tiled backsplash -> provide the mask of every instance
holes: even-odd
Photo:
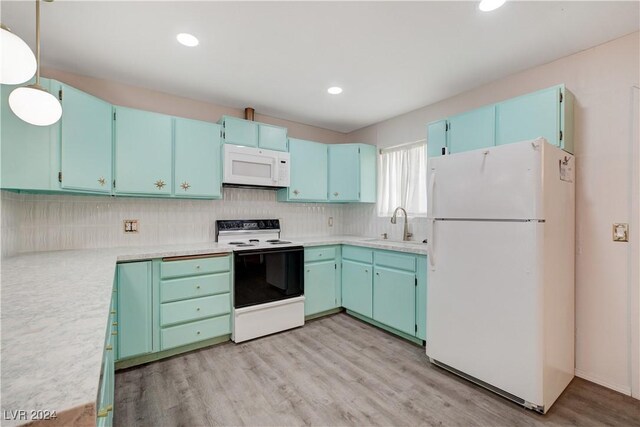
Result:
[[[280,218],[284,237],[349,234],[375,237],[385,232],[389,233],[389,239],[400,239],[402,235],[402,217],[395,226],[389,223],[389,218],[377,218],[375,205],[303,203],[278,203],[275,191],[225,188],[223,200],[192,200],[60,195],[20,194],[2,191],[2,218],[1,243],[3,256],[13,255],[18,252],[163,244],[197,243],[215,240],[215,223],[216,219],[257,218]],[[410,219],[410,228],[415,240],[422,240],[427,225],[424,219]],[[123,219],[139,219],[139,233],[125,235],[123,228]],[[329,227],[328,218],[333,216],[333,227]]]

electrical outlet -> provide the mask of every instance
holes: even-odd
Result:
[[[139,229],[139,223],[137,219],[132,219],[134,220],[125,220],[123,221],[124,227],[124,233],[138,233]]]
[[[618,242],[628,242],[629,228],[628,223],[614,223],[612,229],[613,241]]]
[[[328,225],[329,227],[333,227],[333,217],[329,217],[328,220]]]

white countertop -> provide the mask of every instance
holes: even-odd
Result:
[[[97,398],[102,358],[116,263],[120,261],[131,261],[176,256],[232,252],[231,245],[213,243],[145,247],[43,252],[23,254],[3,259],[1,266],[1,381],[2,411],[19,410],[55,410],[59,412],[93,404]],[[426,254],[426,245],[419,243],[388,242],[358,236],[335,236],[292,238],[287,236],[291,241],[307,246],[346,244],[421,254]],[[15,425],[25,421],[3,420],[2,425]]]

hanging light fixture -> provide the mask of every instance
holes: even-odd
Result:
[[[56,97],[40,86],[40,0],[36,0],[36,80],[35,84],[17,88],[12,91],[9,97],[9,104],[13,112],[21,119],[28,123],[39,126],[46,126],[56,123],[60,118],[62,114],[62,106]],[[49,2],[54,0],[44,0]]]
[[[35,56],[25,41],[10,31],[10,29],[0,23],[0,83],[5,84],[14,85],[23,83],[32,78],[36,71],[37,65]]]

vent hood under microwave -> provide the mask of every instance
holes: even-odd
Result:
[[[259,187],[288,187],[290,183],[290,154],[286,152],[282,152],[251,147],[247,147],[228,144],[224,144],[223,153],[224,158],[223,167],[223,184],[228,185]]]

